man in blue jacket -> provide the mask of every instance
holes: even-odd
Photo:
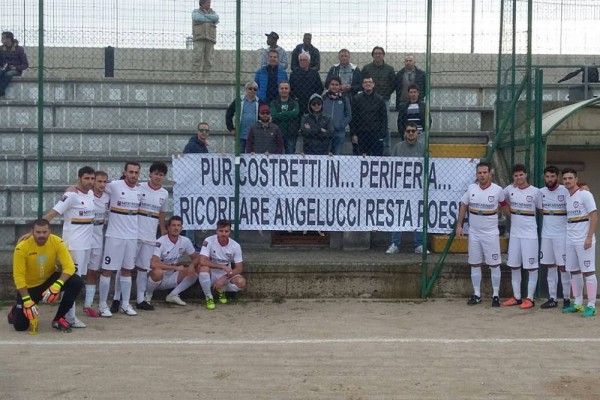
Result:
[[[277,50],[269,50],[268,55],[268,65],[260,68],[256,73],[254,81],[258,84],[258,97],[262,104],[268,104],[278,96],[278,84],[288,80],[286,71],[279,66],[279,55]]]
[[[333,124],[333,135],[330,152],[334,155],[341,154],[346,135],[345,130],[352,119],[352,114],[350,101],[348,97],[341,92],[341,79],[335,75],[329,79],[328,89],[323,96],[323,104],[324,112],[332,118]]]

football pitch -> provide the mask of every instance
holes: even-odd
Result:
[[[89,327],[64,334],[50,329],[53,306],[42,306],[39,333],[33,337],[26,332],[17,332],[5,322],[0,330],[0,399],[55,398],[68,399],[386,399],[600,399],[600,317],[585,319],[578,314],[561,314],[560,309],[542,310],[538,307],[526,311],[511,307],[491,308],[487,299],[480,305],[468,307],[465,299],[439,299],[424,301],[381,301],[370,299],[341,299],[240,301],[236,304],[219,305],[211,312],[198,303],[181,307],[158,303],[154,312],[142,312],[133,318],[121,314],[109,319],[95,319],[79,316]]]

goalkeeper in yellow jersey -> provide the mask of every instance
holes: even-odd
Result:
[[[75,266],[67,247],[60,237],[50,233],[50,225],[48,221],[43,219],[39,219],[34,222],[31,236],[16,245],[13,258],[13,276],[17,292],[17,302],[10,310],[8,319],[17,331],[23,331],[29,328],[30,323],[39,313],[37,304],[41,302],[50,303],[61,301],[52,323],[52,327],[62,332],[71,332],[71,327],[64,317],[73,304],[83,287],[83,281],[75,272]],[[61,266],[60,270],[57,266],[58,261]]]

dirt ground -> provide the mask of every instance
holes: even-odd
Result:
[[[327,300],[241,301],[236,304],[220,305],[212,312],[195,303],[184,307],[157,304],[157,310],[130,317],[121,314],[109,319],[82,318],[89,326],[66,335],[52,330],[49,325],[54,311],[51,306],[42,306],[39,334],[35,336],[16,331],[4,321],[0,328],[0,398],[10,400],[40,398],[73,399],[344,399],[600,399],[600,317],[585,319],[578,315],[564,315],[558,310],[491,308],[489,303],[467,308],[465,300],[379,301],[367,299]],[[7,306],[0,310],[5,316]]]

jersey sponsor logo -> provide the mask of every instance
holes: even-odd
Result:
[[[205,247],[209,246],[208,245],[208,241],[204,240],[206,241],[204,241],[202,246]]]
[[[533,200],[533,196],[527,196],[526,198],[527,202],[532,202]]]
[[[492,258],[493,260],[497,260],[498,258],[498,254],[492,254]]]
[[[83,216],[84,215],[84,211],[82,210],[79,211],[79,216]]]
[[[156,242],[155,247],[160,248],[161,247],[161,243],[160,242]]]
[[[68,194],[67,196],[66,194],[62,196],[60,200],[62,202],[66,201],[68,198]]]
[[[530,265],[533,265],[535,262],[535,258],[531,257],[533,258],[529,258],[528,260]]]
[[[573,203],[573,207],[575,208],[579,208],[579,203],[578,201],[574,201]]]
[[[565,196],[563,195],[559,195],[558,197],[558,201],[562,202],[565,201]]]
[[[495,198],[495,196],[488,196],[488,201],[490,202],[494,202]]]
[[[590,267],[591,263],[589,260],[585,260],[587,261],[584,261],[584,266],[586,267]]]

